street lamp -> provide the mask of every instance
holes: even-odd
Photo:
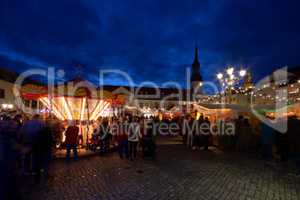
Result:
[[[235,68],[231,67],[226,70],[226,71],[228,75],[232,75],[234,71],[234,69]]]
[[[217,77],[220,81],[223,77],[223,74],[222,73],[218,73],[217,76]]]
[[[231,100],[231,90],[234,89],[234,85],[238,83],[242,78],[244,78],[247,73],[248,72],[244,69],[242,69],[236,73],[235,74],[235,69],[232,67],[230,67],[226,69],[225,73],[219,73],[216,75],[221,85],[222,89],[222,91],[225,91],[225,93],[228,88],[229,90],[229,96]]]
[[[234,83],[238,81],[242,78],[247,74],[247,71],[243,69],[242,68],[239,72],[238,70],[238,75],[234,74],[234,69],[235,68],[231,67],[226,70],[227,77],[226,75],[225,77],[223,73],[219,73],[216,75],[218,80],[222,83],[224,83],[228,85],[229,84],[233,82],[234,82]]]
[[[246,75],[247,71],[243,69],[239,71],[239,74],[242,78],[243,77]]]

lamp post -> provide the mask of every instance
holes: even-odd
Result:
[[[232,94],[232,90],[237,83],[244,78],[247,72],[245,69],[241,69],[238,71],[235,70],[234,67],[228,67],[225,72],[221,73],[219,73],[216,75],[218,80],[219,80],[221,87],[221,97],[222,99],[222,94],[224,91],[224,96],[226,96],[226,91],[229,90],[229,103],[231,103],[232,99],[231,100]]]

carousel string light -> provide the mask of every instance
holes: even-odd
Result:
[[[81,109],[80,116],[80,120],[83,121],[84,117],[85,110],[86,104],[86,98],[82,98]]]
[[[42,98],[39,100],[50,110],[51,107],[52,107],[52,111],[56,117],[57,117],[61,120],[65,120],[67,118],[60,112],[59,112],[55,106],[51,106],[52,105],[51,104],[48,98],[46,97]]]
[[[98,119],[109,106],[109,103],[108,102],[104,102],[102,108],[102,110],[101,108],[95,118],[95,120]]]
[[[69,97],[56,97],[52,98],[52,102],[51,103],[48,97],[44,97],[39,99],[50,111],[52,107],[52,111],[60,120],[78,120],[82,121],[89,120],[95,120],[99,118],[103,113],[103,111],[109,107],[110,103],[103,100],[96,101],[95,105],[93,111],[86,116],[85,113],[90,111],[86,110],[86,108],[88,101],[94,101],[96,100],[88,100],[85,96],[85,98],[78,99],[80,98],[74,98],[70,99]],[[75,113],[77,113],[76,109],[78,106],[80,110],[78,114]],[[81,103],[74,103],[74,101],[77,101]],[[90,116],[89,119],[86,118]],[[70,102],[73,101],[73,103]]]
[[[64,107],[66,111],[68,121],[69,120],[73,120],[73,119],[70,109],[69,104],[67,102],[65,97],[62,97],[62,101],[63,107]]]
[[[105,102],[104,104],[101,100],[92,114],[90,118],[91,120],[95,120],[99,118],[101,116],[102,112],[103,108],[104,110],[105,104]]]
[[[95,118],[91,118],[91,120],[95,120],[98,119],[109,106],[110,104],[108,102],[102,101],[101,101],[100,105],[101,104],[98,110],[96,110],[95,114],[96,112]]]
[[[90,120],[96,120],[101,114],[98,113],[102,112],[100,111],[103,110],[104,106],[104,102],[103,100],[99,100],[97,103],[97,104],[95,108],[92,112],[90,118]],[[99,116],[97,115],[99,114]]]

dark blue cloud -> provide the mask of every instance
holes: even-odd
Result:
[[[209,0],[161,1],[157,0],[135,1],[131,0],[127,1],[119,0],[104,1],[90,0],[73,1],[69,0],[46,1],[30,0],[25,1],[3,0],[0,3],[0,65],[20,71],[27,69],[33,66],[40,67],[55,66],[66,70],[69,77],[74,75],[74,67],[79,64],[84,65],[86,76],[94,82],[97,78],[99,69],[119,69],[128,72],[136,83],[146,80],[153,81],[160,84],[166,81],[177,81],[184,85],[186,80],[185,69],[190,66],[193,59],[193,49],[196,40],[198,44],[201,67],[201,71],[205,80],[215,80],[215,74],[227,65],[243,65],[255,72],[255,79],[257,80],[278,67],[285,65],[294,65],[299,64],[298,54],[300,46],[300,25],[298,9],[300,3],[293,1],[262,0],[264,1]],[[114,84],[123,84],[124,80],[115,76],[108,76],[107,83]]]

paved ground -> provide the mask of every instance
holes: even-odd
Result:
[[[53,179],[38,186],[27,185],[25,189],[26,193],[26,199],[31,199],[35,200],[60,199],[76,200],[83,199],[122,199],[126,200],[135,199],[236,199],[282,199],[286,200],[295,199],[300,199],[300,178],[294,175],[290,170],[274,169],[264,165],[261,161],[253,156],[244,156],[216,151],[205,152],[201,151],[197,151],[193,152],[184,148],[182,145],[165,143],[158,148],[158,158],[155,162],[140,160],[133,162],[122,160],[114,153],[104,157],[96,156],[82,158],[77,162],[67,164],[62,160],[55,161],[53,165]]]

